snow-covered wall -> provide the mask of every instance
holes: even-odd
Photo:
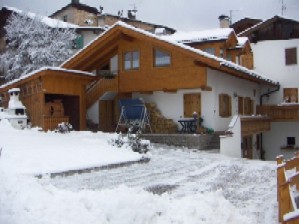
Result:
[[[235,115],[232,119],[229,125],[230,126],[229,131],[233,133],[232,134],[231,136],[220,136],[220,153],[227,156],[238,158],[242,158],[241,141],[241,124],[240,117],[237,115]]]
[[[87,119],[89,119],[93,121],[94,123],[99,124],[99,101],[96,101],[92,106],[88,108],[87,113]]]
[[[263,103],[275,104],[283,102],[283,88],[297,88],[299,85],[299,63],[298,59],[299,53],[299,39],[293,39],[291,40],[283,40],[261,41],[255,44],[252,43],[251,45],[254,55],[254,62],[255,70],[265,75],[274,80],[278,81],[281,85],[281,90],[271,95],[269,99],[263,99],[266,101]],[[285,49],[292,48],[297,46],[297,64],[293,65],[285,65]]]

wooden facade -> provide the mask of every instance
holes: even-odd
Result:
[[[16,87],[21,89],[20,95],[20,99],[26,107],[30,119],[33,126],[37,126],[42,128],[45,130],[52,130],[57,127],[58,123],[65,122],[70,122],[73,126],[75,130],[85,130],[86,126],[86,85],[96,78],[93,76],[61,70],[51,70],[46,69],[35,72],[36,73],[24,79],[17,80],[10,84],[2,86],[0,92],[3,96],[3,106],[7,107],[9,99],[7,92],[10,88],[14,88]],[[55,106],[52,107],[52,111],[49,115],[46,108],[46,103],[53,102],[54,104],[56,99],[63,103],[63,113],[55,113]]]

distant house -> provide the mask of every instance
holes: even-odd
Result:
[[[175,29],[167,27],[167,26],[150,23],[139,20],[136,18],[136,14],[137,10],[135,9],[127,11],[127,15],[124,15],[123,11],[119,11],[117,15],[109,14],[103,12],[103,8],[101,6],[99,9],[80,3],[79,0],[72,0],[71,3],[58,10],[51,15],[50,14],[50,18],[59,19],[59,20],[67,22],[81,26],[89,26],[91,27],[98,26],[102,27],[111,26],[118,21],[122,21],[133,26],[153,33],[166,34],[171,34],[175,32]]]
[[[233,28],[236,34],[238,34],[243,31],[256,25],[261,22],[263,21],[260,19],[255,19],[246,17],[230,25],[230,28]]]
[[[239,32],[239,36],[248,37],[250,41],[254,56],[254,67],[257,72],[266,73],[269,78],[276,80],[280,83],[280,88],[265,90],[263,95],[260,98],[260,104],[257,109],[259,114],[266,114],[272,119],[271,130],[263,135],[263,149],[265,152],[265,158],[272,160],[278,155],[282,154],[288,157],[293,157],[293,152],[299,150],[299,105],[298,101],[299,73],[299,63],[298,59],[299,51],[299,21],[279,16],[275,16],[258,24]]]

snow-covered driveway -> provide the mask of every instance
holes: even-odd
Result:
[[[155,145],[151,153],[151,159],[149,163],[143,164],[137,164],[125,167],[65,177],[47,178],[42,179],[43,184],[48,185],[55,185],[56,187],[77,192],[88,189],[99,191],[116,188],[124,185],[127,187],[140,187],[154,193],[159,194],[167,192],[171,198],[178,199],[191,196],[200,193],[218,192],[238,209],[239,213],[260,224],[269,223],[277,223],[276,181],[276,167],[274,162],[268,162],[234,159],[222,156],[216,153],[194,152],[187,150],[180,150],[168,149],[164,146]]]

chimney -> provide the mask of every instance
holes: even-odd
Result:
[[[137,10],[135,9],[131,10],[128,10],[128,14],[127,14],[129,19],[135,20],[136,18],[136,16]]]
[[[228,16],[224,15],[220,15],[218,18],[220,23],[220,28],[229,28],[230,24],[230,18]]]
[[[74,4],[79,4],[79,0],[72,0],[71,3]]]

